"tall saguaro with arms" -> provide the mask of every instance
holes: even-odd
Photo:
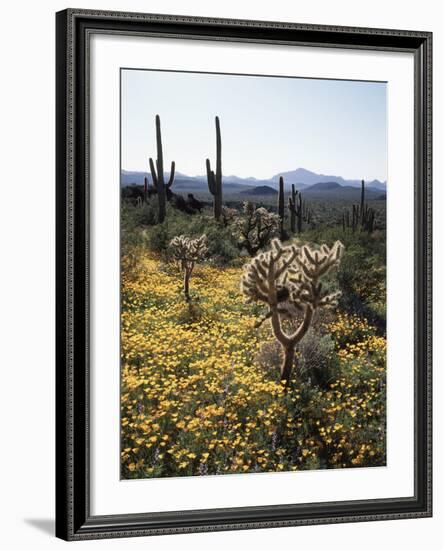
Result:
[[[207,178],[209,190],[213,196],[214,218],[219,221],[222,211],[222,172],[221,151],[222,147],[221,138],[219,117],[215,116],[216,136],[216,171],[211,170],[211,166],[209,158],[206,159]]]
[[[152,158],[149,159],[150,169],[154,187],[157,193],[158,199],[158,222],[161,223],[164,221],[166,214],[166,206],[167,190],[169,190],[174,180],[175,170],[175,161],[171,161],[171,168],[168,181],[169,182],[165,183],[165,178],[163,162],[163,154],[161,130],[160,116],[156,114],[156,134],[157,154],[156,167]]]

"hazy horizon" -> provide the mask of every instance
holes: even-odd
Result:
[[[238,177],[239,179],[263,181],[269,181],[275,176],[279,174],[279,173],[273,175],[268,177],[258,178],[254,176],[237,176],[237,174],[223,174],[224,178]],[[310,170],[304,167],[299,166],[293,170],[284,171],[287,172],[293,172],[299,169],[302,169],[316,174],[322,177],[335,177],[337,178],[341,177],[341,174],[328,174],[318,173]],[[177,170],[175,172],[177,178],[177,174],[191,178],[206,178],[206,174],[187,174],[181,171]],[[122,167],[121,170],[122,172],[131,173],[145,173],[150,175],[150,171],[149,167],[145,169],[139,170],[134,170]],[[377,180],[381,183],[387,183],[386,179],[381,180],[378,178],[371,178],[364,181],[369,182]],[[342,178],[346,181],[359,181],[365,178]],[[169,167],[165,167],[164,174],[169,174]]]
[[[295,170],[300,167],[318,174],[343,177],[343,178],[387,181],[386,93],[386,83],[374,82],[309,79],[289,77],[255,76],[121,69],[121,170],[149,172],[148,159],[156,156],[155,129],[155,115],[159,113],[161,120],[165,171],[169,170],[171,160],[175,160],[177,171],[190,177],[205,175],[205,159],[210,158],[215,164],[215,115],[219,116],[221,125],[223,173],[227,176],[234,175],[243,178],[269,179],[277,173]]]

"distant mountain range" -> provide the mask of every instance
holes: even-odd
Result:
[[[342,185],[337,182],[325,181],[306,187],[303,191],[303,195],[308,198],[335,199],[359,201],[361,196],[361,188],[349,185]],[[369,200],[385,200],[386,196],[386,192],[372,186],[365,187],[365,197]]]
[[[271,195],[277,191],[280,176],[284,177],[285,192],[289,192],[292,184],[306,195],[311,195],[319,198],[324,196],[339,198],[349,198],[354,200],[360,191],[361,180],[347,180],[339,176],[329,176],[312,172],[303,168],[297,168],[296,170],[279,173],[269,179],[263,180],[252,177],[244,178],[233,175],[229,176],[223,176],[223,185],[225,193],[235,194],[239,193],[250,195]],[[207,193],[206,176],[188,176],[176,171],[173,187],[174,191],[184,193]],[[151,174],[144,172],[121,170],[121,186],[142,185],[146,176],[151,185]],[[371,181],[364,181],[368,199],[383,199],[386,192],[386,183],[376,179]]]
[[[249,187],[240,192],[243,194],[252,195],[266,196],[264,195],[277,195],[279,191],[269,186],[265,185],[263,186],[259,186]]]
[[[341,186],[360,187],[361,183],[361,179],[357,180],[346,180],[340,176],[336,176],[317,174],[303,168],[298,168],[293,171],[284,172],[277,174],[270,179],[277,184],[280,176],[283,176],[285,184],[293,184],[302,183],[307,186],[311,186],[320,183],[329,183],[334,182],[340,184]],[[382,182],[376,179],[369,181],[365,181],[366,188],[371,188],[386,191],[386,182]]]

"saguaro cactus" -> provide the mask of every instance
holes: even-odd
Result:
[[[148,201],[148,190],[149,192],[148,185],[148,178],[146,177],[144,177],[144,190],[143,199],[146,204]]]
[[[364,218],[362,222],[364,230],[370,233],[372,233],[374,229],[375,225],[375,210],[367,207],[365,211]]]
[[[221,138],[219,118],[218,116],[215,117],[216,135],[216,171],[211,170],[211,166],[209,158],[206,159],[207,180],[210,193],[213,195],[213,201],[214,219],[219,220],[222,213],[222,170],[221,151],[222,147]]]
[[[265,319],[270,318],[274,335],[283,349],[284,357],[280,370],[280,376],[287,388],[290,381],[294,363],[295,347],[307,332],[316,310],[323,307],[335,307],[341,292],[323,292],[321,278],[338,265],[345,247],[338,240],[331,248],[323,244],[318,250],[306,244],[300,248],[294,245],[284,247],[278,239],[273,239],[271,250],[260,254],[245,266],[245,271],[242,278],[242,291],[249,301],[262,302],[269,308]],[[290,333],[286,332],[281,321],[286,318],[299,325]]]
[[[306,201],[302,201],[301,198],[301,192],[299,192],[302,213],[302,219],[308,223],[310,223],[311,219],[311,210]]]
[[[189,282],[196,263],[204,258],[208,251],[206,234],[193,239],[182,235],[174,237],[170,242],[170,245],[174,258],[180,262],[180,268],[183,273],[183,289],[186,300],[190,300],[189,289]]]
[[[361,225],[363,225],[363,221],[365,206],[365,183],[363,179],[362,178],[361,185],[361,190],[360,209],[360,219]]]
[[[285,210],[284,187],[284,180],[281,175],[279,179],[278,202],[278,214],[280,222],[279,223],[280,235],[280,239],[283,240],[285,239],[284,223],[285,215]]]
[[[303,204],[301,194],[298,190],[295,190],[295,186],[296,185],[292,184],[292,188],[291,197],[289,197],[288,208],[290,212],[290,222],[291,230],[294,234],[297,226],[298,233],[301,233],[302,229],[303,213]],[[308,212],[306,212],[306,217],[308,217]]]
[[[369,207],[365,202],[365,183],[363,179],[361,182],[361,193],[360,204],[352,204],[352,224],[350,221],[348,210],[343,217],[343,231],[347,228],[352,228],[353,234],[360,225],[361,231],[365,231],[372,233],[375,227],[375,210]]]
[[[167,190],[171,187],[174,180],[175,170],[175,162],[171,161],[171,168],[168,181],[166,184],[165,179],[163,161],[163,155],[162,142],[160,118],[159,115],[156,115],[156,134],[157,154],[156,167],[152,158],[149,158],[150,169],[154,187],[156,191],[158,199],[158,220],[160,224],[164,221],[166,213],[166,200]]]

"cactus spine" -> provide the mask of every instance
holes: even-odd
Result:
[[[321,281],[328,272],[339,266],[344,247],[338,240],[331,248],[324,244],[317,249],[306,244],[300,248],[294,245],[284,247],[278,239],[274,239],[270,250],[260,254],[245,265],[245,271],[242,278],[242,290],[248,301],[259,302],[267,306],[268,311],[263,320],[270,319],[273,332],[283,351],[284,357],[280,369],[281,380],[288,389],[294,363],[295,347],[305,335],[311,324],[315,311],[320,308],[336,307],[341,293],[324,290]],[[289,334],[283,325],[284,318],[291,321],[292,330]]]
[[[294,234],[297,226],[298,233],[301,233],[302,228],[303,212],[307,220],[310,215],[305,205],[302,201],[301,193],[297,190],[295,190],[295,186],[296,185],[292,184],[292,190],[291,195],[288,206],[290,213],[290,220],[291,230]]]
[[[216,171],[211,170],[211,166],[209,158],[206,159],[207,181],[209,190],[213,197],[213,201],[214,219],[219,220],[222,213],[222,170],[221,151],[222,147],[221,138],[219,118],[218,116],[215,117],[216,135]]]
[[[164,221],[166,214],[166,191],[171,187],[174,180],[175,170],[175,162],[171,161],[171,168],[168,182],[166,184],[165,179],[163,161],[163,155],[160,116],[156,114],[156,134],[157,154],[156,167],[152,158],[149,159],[150,169],[154,187],[157,193],[158,201],[158,220],[160,224]]]

